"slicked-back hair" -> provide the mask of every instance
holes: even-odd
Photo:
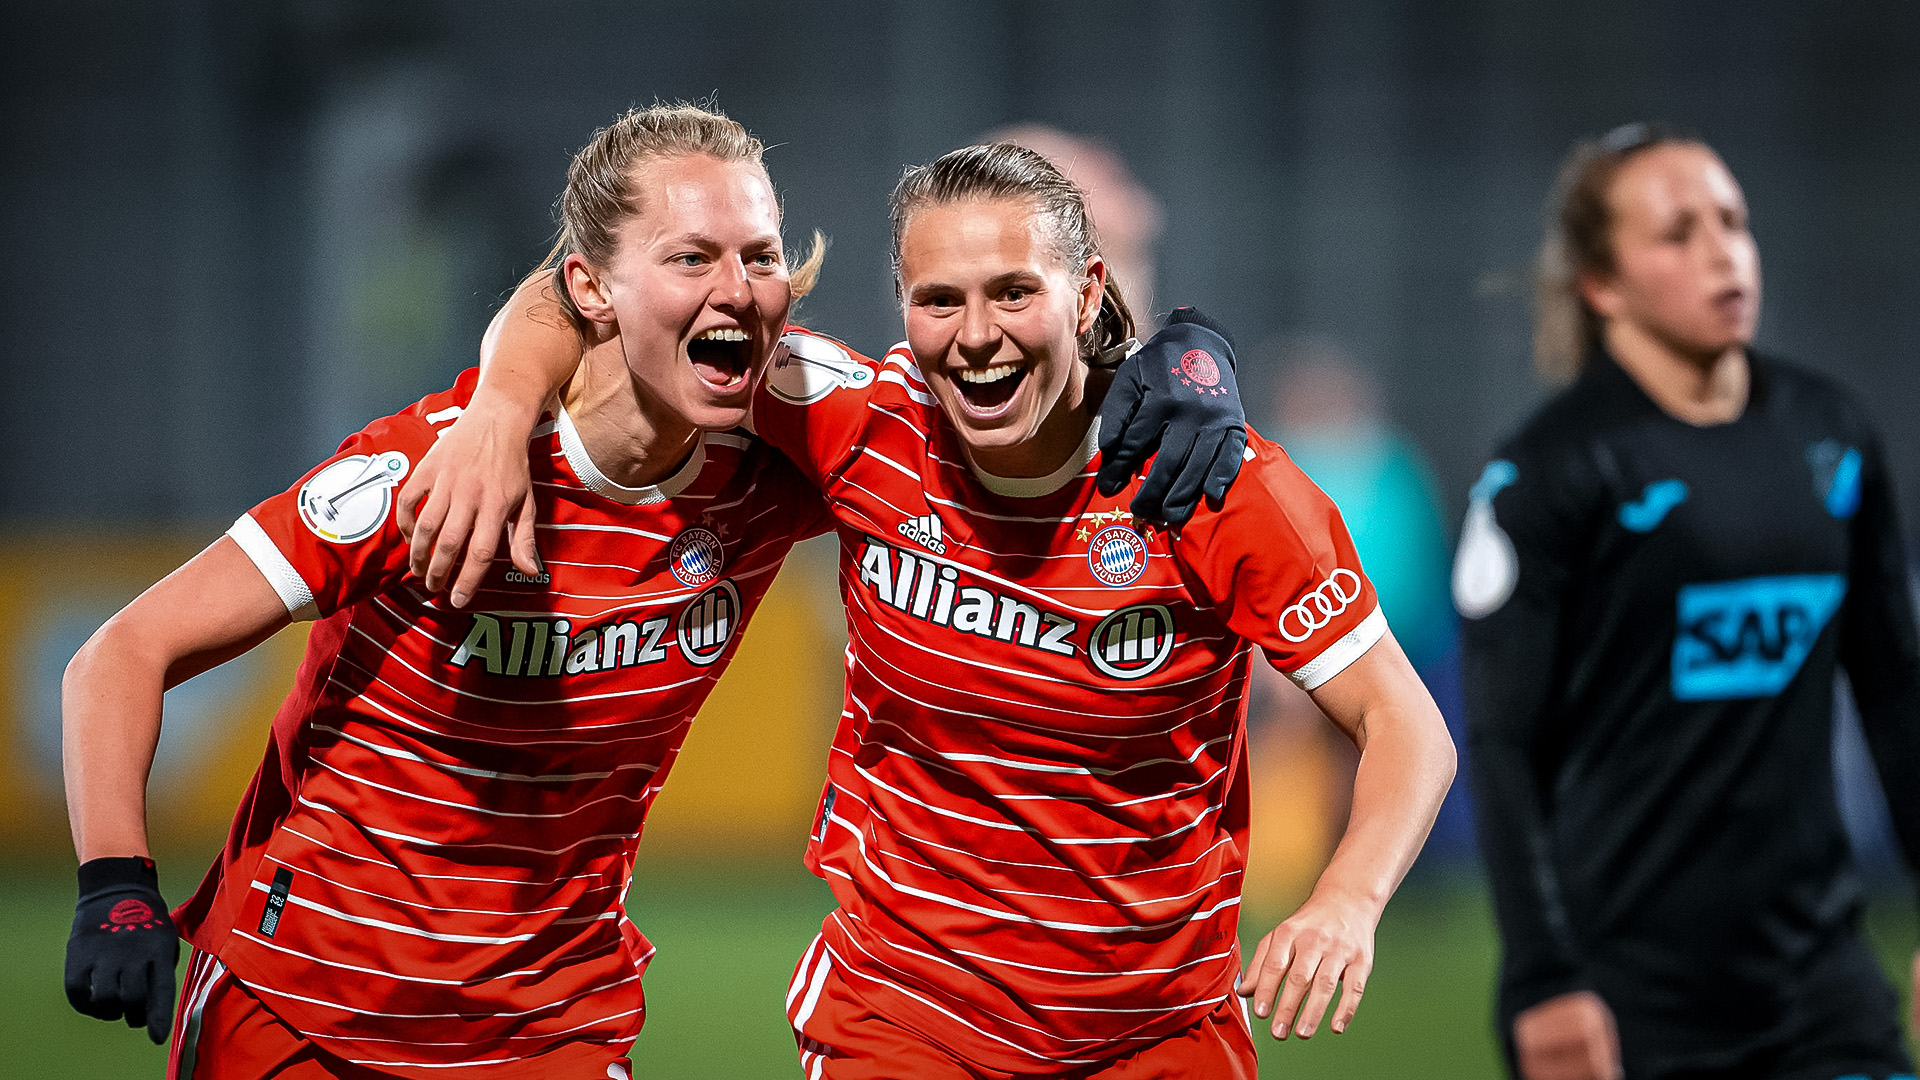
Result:
[[[903,233],[913,214],[921,208],[971,200],[1019,202],[1029,204],[1048,229],[1055,254],[1075,276],[1083,275],[1088,260],[1100,253],[1098,238],[1082,192],[1042,154],[1012,143],[988,143],[956,149],[927,164],[907,168],[891,195],[892,256],[896,290],[901,289],[900,262]],[[1099,315],[1092,329],[1080,339],[1081,358],[1098,363],[1118,363],[1120,350],[1135,334],[1135,322],[1109,265]]]

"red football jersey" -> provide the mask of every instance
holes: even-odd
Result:
[[[793,542],[824,530],[828,520],[816,489],[766,445],[740,434],[707,433],[682,468],[653,488],[622,488],[595,468],[564,409],[534,432],[529,448],[546,571],[530,578],[499,559],[469,610],[452,610],[417,587],[391,508],[400,482],[470,398],[478,374],[468,371],[455,386],[352,435],[333,458],[238,520],[230,532],[297,617],[318,618],[294,687],[275,720],[268,755],[239,808],[227,847],[196,895],[175,914],[186,938],[219,959],[283,1020],[330,1052],[359,1063],[415,1075],[543,1076],[538,1054],[566,1042],[629,1044],[642,1024],[641,972],[653,949],[623,912],[642,820],[690,725]]]
[[[790,990],[789,1013],[801,1035],[831,1044],[830,1033],[807,1028],[826,976],[834,970],[875,1009],[980,1065],[1023,1074],[1109,1060],[1200,1021],[1232,993],[1247,827],[1244,688],[1254,648],[1307,689],[1337,674],[1383,636],[1386,624],[1336,508],[1273,443],[1251,435],[1244,469],[1218,512],[1203,507],[1178,534],[1136,526],[1126,508],[1134,487],[1109,498],[1095,493],[1097,431],[1053,477],[997,479],[975,469],[903,345],[875,364],[818,335],[790,334],[755,402],[756,432],[788,454],[832,500],[842,546],[841,584],[849,622],[845,704],[808,860],[840,900]]]

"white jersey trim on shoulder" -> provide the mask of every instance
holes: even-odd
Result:
[[[1364,654],[1385,635],[1388,626],[1382,610],[1376,605],[1373,611],[1352,630],[1335,641],[1311,661],[1286,675],[1303,690],[1315,689],[1339,673]]]
[[[308,584],[260,525],[248,514],[243,514],[227,532],[263,575],[279,597],[289,613],[296,621],[314,619],[319,617],[313,594]]]
[[[1036,498],[1058,491],[1092,461],[1098,450],[1100,430],[1100,418],[1097,414],[1092,419],[1082,443],[1061,466],[1046,476],[1031,478],[1013,478],[996,476],[985,471],[974,461],[970,451],[967,455],[969,467],[981,484],[989,491],[997,495],[1016,498]]]
[[[623,505],[643,505],[666,501],[681,493],[698,477],[705,464],[707,440],[713,436],[703,436],[696,444],[688,459],[675,473],[656,485],[633,487],[620,484],[607,477],[593,461],[564,405],[559,405],[556,412],[556,427],[567,462],[576,475],[590,491]]]

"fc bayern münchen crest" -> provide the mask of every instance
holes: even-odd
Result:
[[[1089,565],[1093,576],[1103,584],[1112,587],[1126,586],[1138,579],[1146,567],[1148,554],[1145,542],[1131,526],[1112,525],[1099,531],[1091,539],[1088,554]]]
[[[719,537],[707,528],[696,526],[685,530],[676,536],[669,549],[669,566],[674,577],[688,587],[701,587],[714,581],[721,573],[724,557],[723,547]]]

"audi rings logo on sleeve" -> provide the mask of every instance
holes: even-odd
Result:
[[[1345,568],[1336,568],[1317,588],[1308,592],[1282,611],[1278,621],[1278,631],[1285,640],[1296,643],[1305,641],[1349,608],[1362,594],[1363,584],[1360,574]]]
[[[1142,678],[1161,668],[1173,653],[1176,635],[1173,616],[1167,605],[1135,605],[1116,611],[1101,620],[1093,629],[1088,639],[1087,654],[1091,665],[1100,673],[1116,679],[1133,680]]]
[[[690,663],[700,666],[712,665],[723,656],[741,621],[741,598],[731,579],[723,579],[718,584],[695,597],[682,611],[678,621],[677,640],[682,653]]]

